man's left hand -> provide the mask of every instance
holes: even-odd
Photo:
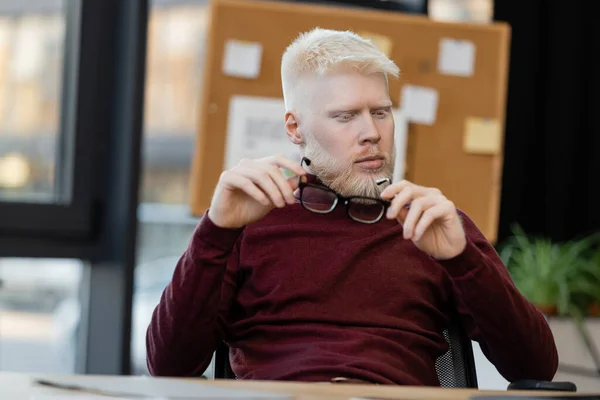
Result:
[[[389,219],[397,219],[403,226],[403,235],[406,240],[410,239],[420,250],[437,259],[443,260],[452,258],[462,253],[466,246],[466,235],[460,217],[454,204],[443,195],[439,189],[420,186],[404,180],[388,186],[380,195],[385,200],[390,200],[391,204],[385,216]]]

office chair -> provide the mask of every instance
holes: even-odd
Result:
[[[441,387],[448,388],[478,388],[474,356],[471,341],[464,330],[458,318],[454,318],[450,327],[442,332],[449,345],[448,351],[437,360],[435,365]],[[522,390],[543,390],[576,392],[576,386],[571,382],[551,382],[531,380],[524,380],[510,383],[507,389]],[[222,342],[215,352],[215,362],[214,373],[215,379],[237,379],[231,368],[229,360],[229,349],[226,343]]]

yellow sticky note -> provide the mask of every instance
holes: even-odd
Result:
[[[494,155],[499,153],[501,149],[502,135],[501,125],[498,120],[473,117],[467,117],[465,124],[465,130],[463,140],[463,147],[465,152],[476,154],[487,154]]]
[[[387,57],[390,57],[392,48],[392,41],[389,37],[370,32],[362,32],[358,34],[365,39],[372,41],[374,45],[380,49]]]

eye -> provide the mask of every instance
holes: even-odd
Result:
[[[337,116],[336,119],[342,122],[345,122],[350,121],[353,115],[350,113],[344,113]]]
[[[376,117],[380,118],[384,118],[388,115],[388,111],[386,110],[378,110],[373,113]]]

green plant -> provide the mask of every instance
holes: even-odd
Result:
[[[580,239],[559,243],[553,242],[546,238],[527,236],[520,226],[513,226],[513,235],[501,249],[500,256],[507,267],[515,284],[521,293],[531,302],[542,310],[555,307],[558,315],[572,315],[586,313],[591,303],[595,301],[600,301],[600,251],[598,251],[598,236],[594,235]]]
[[[590,257],[590,262],[589,283],[590,287],[589,289],[593,294],[590,295],[586,302],[587,306],[589,312],[597,316],[600,316],[600,245],[597,245],[592,253]]]

